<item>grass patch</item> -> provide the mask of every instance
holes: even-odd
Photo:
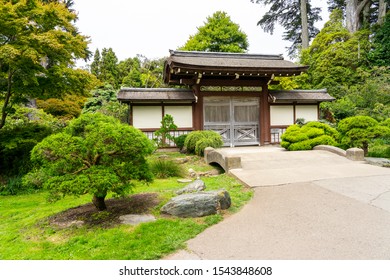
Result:
[[[185,177],[186,173],[182,165],[178,164],[178,163],[171,160],[159,159],[155,159],[157,160],[153,160],[150,164],[150,167],[153,173],[156,177],[156,178],[161,179],[172,177]]]
[[[67,197],[55,203],[50,203],[46,201],[47,193],[44,192],[13,196],[4,196],[0,198],[0,259],[7,260],[11,259],[20,260],[84,260],[149,260],[158,259],[177,250],[185,247],[185,242],[194,237],[208,227],[221,221],[224,216],[235,212],[252,197],[254,193],[241,185],[233,178],[223,174],[222,175],[202,178],[205,182],[208,190],[224,188],[229,191],[232,199],[232,207],[216,215],[199,218],[169,218],[161,216],[159,211],[162,205],[175,195],[175,191],[185,186],[177,182],[177,178],[157,179],[151,184],[138,184],[128,200],[142,194],[150,193],[159,200],[142,210],[155,215],[158,220],[134,226],[111,223],[117,218],[110,213],[103,213],[92,212],[83,218],[84,224],[67,227],[55,226],[51,220],[55,218],[59,219],[64,213],[91,202],[92,197],[87,195],[76,198],[72,197]],[[189,157],[187,162],[182,165],[184,169],[192,168],[198,172],[212,171],[213,167],[206,165],[200,157]],[[169,158],[188,157],[178,153],[167,153]],[[159,153],[152,156],[157,158]]]

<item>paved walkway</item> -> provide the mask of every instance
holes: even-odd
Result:
[[[227,218],[219,224],[209,228],[187,243],[189,249],[180,251],[166,258],[171,260],[188,259],[248,260],[253,259],[352,259],[390,259],[390,168],[379,167],[360,162],[354,162],[326,151],[311,151],[289,152],[277,147],[249,147],[243,148],[222,149],[222,153],[241,155],[242,169],[232,170],[232,174],[249,186],[255,188],[254,198],[238,213]]]

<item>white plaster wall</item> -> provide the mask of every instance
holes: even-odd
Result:
[[[162,114],[162,107],[160,106],[133,106],[133,126],[137,128],[143,129],[148,128],[158,128],[161,126]]]
[[[270,111],[271,117],[270,115],[271,121],[271,126],[278,126],[290,125],[294,124],[294,118],[293,107],[292,105],[290,106],[270,106]]]
[[[192,128],[193,126],[193,121],[192,106],[165,106],[164,110],[166,115],[167,114],[168,114],[172,116],[175,124],[176,124],[178,128]]]
[[[318,119],[318,106],[316,105],[296,105],[296,118],[302,118],[306,121],[304,122],[313,121],[317,121]]]

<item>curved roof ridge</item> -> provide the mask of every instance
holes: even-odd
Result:
[[[194,57],[215,57],[236,58],[256,58],[263,59],[280,60],[284,60],[284,58],[282,54],[263,54],[243,53],[221,52],[217,52],[195,51],[190,51],[174,50],[170,50],[170,55],[173,56]]]

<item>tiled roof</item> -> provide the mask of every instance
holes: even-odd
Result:
[[[221,68],[219,67],[233,68],[237,69],[238,68],[293,68],[302,67],[292,62],[285,60],[282,55],[268,55],[258,54],[236,53],[201,52],[174,51],[170,51],[172,55],[167,59],[168,63],[174,63],[177,65],[181,64],[188,66],[210,67]]]
[[[278,101],[284,102],[289,101],[314,101],[318,102],[325,101],[332,101],[336,99],[329,95],[325,89],[320,89],[322,90],[303,90],[275,91],[270,90],[269,92],[270,94],[273,98],[274,102],[278,103]]]
[[[118,100],[126,103],[131,102],[195,102],[195,97],[192,90],[187,89],[165,88],[122,88],[119,92],[117,96]]]
[[[275,77],[281,77],[299,75],[307,70],[309,66],[300,66],[290,61],[284,60],[283,55],[266,55],[258,54],[236,53],[200,52],[176,51],[170,51],[171,55],[166,59],[164,70],[164,81],[168,84],[186,84],[191,85],[194,83],[200,83],[200,79],[213,80],[237,80],[244,81],[253,80],[258,81],[262,80],[266,82]]]

